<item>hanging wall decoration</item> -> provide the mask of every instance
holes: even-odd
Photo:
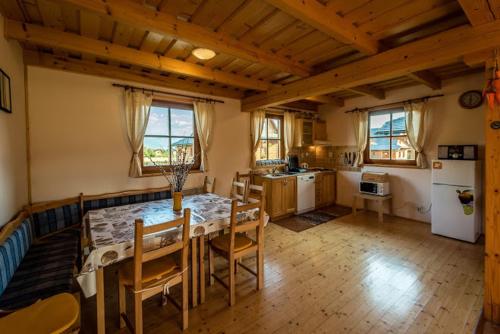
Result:
[[[2,110],[9,113],[12,113],[12,108],[11,87],[11,83],[10,78],[4,71],[0,69],[0,110]]]

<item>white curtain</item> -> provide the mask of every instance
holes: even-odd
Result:
[[[357,153],[354,165],[356,167],[363,165],[364,161],[364,153],[366,149],[367,145],[368,133],[368,112],[353,112],[353,120],[354,130],[357,148]]]
[[[197,101],[193,103],[196,123],[196,128],[200,145],[201,151],[201,160],[200,171],[208,171],[208,154],[210,147],[213,128],[213,123],[215,112],[214,103],[200,102]]]
[[[285,112],[284,115],[284,144],[285,150],[284,154],[287,159],[288,155],[288,154],[292,148],[294,143],[295,123],[295,113],[291,112]]]
[[[421,102],[410,102],[404,104],[404,109],[406,112],[406,130],[410,144],[416,152],[416,165],[420,168],[427,168],[427,163],[425,155],[423,151],[426,135],[428,112],[427,104],[426,100]]]
[[[256,154],[260,141],[264,125],[265,119],[265,111],[261,109],[260,110],[256,110],[251,113],[251,166],[249,167],[254,168],[256,165]]]
[[[130,89],[126,89],[124,94],[125,102],[125,113],[128,138],[133,153],[130,164],[129,173],[129,177],[138,177],[142,175],[142,167],[141,160],[139,157],[139,152],[141,151],[143,144],[144,136],[149,118],[151,104],[152,102],[152,94],[139,91],[134,91]]]

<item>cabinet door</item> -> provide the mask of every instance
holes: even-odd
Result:
[[[315,140],[327,140],[326,126],[326,122],[324,121],[318,120],[314,122],[315,126],[315,131],[314,129]]]
[[[303,135],[302,141],[303,145],[311,145],[313,144],[314,136],[314,130],[313,121],[309,120],[303,120],[303,123],[302,128],[303,132],[302,137]]]
[[[324,204],[326,205],[333,204],[335,200],[335,174],[331,173],[327,173],[329,174],[325,174],[324,179],[323,187],[324,195]]]
[[[284,214],[293,213],[296,211],[296,179],[295,177],[291,177],[283,180],[283,194]]]
[[[284,190],[283,180],[274,180],[271,182],[270,199],[270,205],[267,206],[271,208],[269,213],[271,217],[276,217],[284,214],[283,202]]]
[[[323,200],[323,194],[324,190],[323,187],[323,174],[321,173],[317,173],[315,177],[315,207],[317,208],[322,206]]]

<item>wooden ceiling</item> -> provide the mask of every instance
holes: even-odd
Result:
[[[5,33],[7,37],[18,40],[25,49],[25,62],[29,64],[91,74],[202,93],[243,99],[243,110],[290,103],[314,110],[319,104],[330,103],[341,106],[346,99],[366,94],[383,100],[387,90],[422,84],[438,90],[442,80],[480,71],[485,58],[500,38],[500,26],[496,20],[500,15],[500,0],[494,0],[252,0],[1,0],[0,10],[6,18]],[[195,47],[207,47],[217,52],[212,60],[202,61],[190,54]],[[465,43],[453,56],[440,54],[439,44]],[[417,55],[419,45],[440,56]],[[493,36],[490,44],[481,35]],[[398,63],[400,56],[409,64]],[[386,61],[395,65],[387,67]]]

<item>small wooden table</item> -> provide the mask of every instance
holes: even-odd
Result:
[[[352,210],[353,208],[353,215],[356,215],[357,207],[357,200],[359,199],[363,199],[364,204],[364,208],[367,209],[367,200],[372,200],[377,202],[378,204],[378,221],[383,223],[384,203],[386,201],[390,201],[389,206],[389,214],[393,215],[392,214],[392,195],[380,196],[361,193],[358,193],[354,195]]]

